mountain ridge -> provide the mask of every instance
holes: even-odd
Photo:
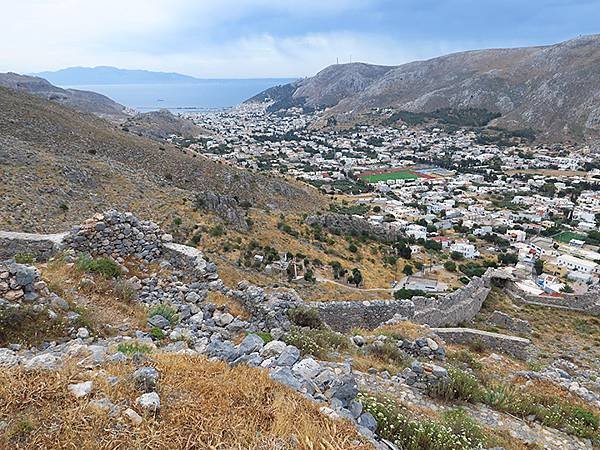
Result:
[[[90,113],[114,121],[120,121],[126,119],[129,115],[125,107],[106,96],[95,92],[75,89],[64,89],[54,85],[44,78],[8,72],[9,73],[0,73],[0,86],[34,95],[63,105],[85,113]]]
[[[529,47],[476,50],[455,53],[421,61],[416,61],[396,66],[389,66],[367,77],[356,77],[361,67],[382,67],[359,63],[329,66],[314,76],[275,90],[266,91],[256,96],[253,101],[262,97],[273,101],[277,104],[329,108],[324,118],[335,117],[338,123],[351,122],[372,108],[391,108],[413,112],[428,112],[445,108],[481,108],[502,114],[490,124],[511,129],[533,128],[543,140],[582,141],[600,141],[600,109],[597,105],[600,100],[600,35],[588,35],[552,45]],[[330,91],[337,93],[338,97],[318,95]]]

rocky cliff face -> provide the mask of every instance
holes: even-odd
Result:
[[[0,86],[2,86],[25,92],[50,100],[72,108],[82,112],[94,114],[104,118],[117,121],[121,121],[128,117],[125,107],[105,96],[94,92],[72,89],[63,89],[53,85],[46,80],[42,78],[17,74],[8,72],[0,75]]]
[[[351,121],[359,113],[377,107],[388,107],[415,112],[429,112],[441,108],[482,108],[503,114],[490,124],[511,129],[533,128],[541,138],[579,141],[600,139],[600,34],[582,37],[551,46],[473,51],[452,54],[424,61],[418,61],[394,67],[385,67],[355,64],[331,66],[315,76],[297,83],[289,96],[295,99],[303,98],[306,105],[325,107],[335,105],[328,115],[336,117],[340,121]]]

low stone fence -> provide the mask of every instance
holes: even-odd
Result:
[[[435,334],[448,343],[461,344],[470,344],[474,342],[479,342],[486,347],[499,352],[505,353],[516,358],[525,360],[530,357],[531,343],[529,339],[467,328],[433,328],[432,330]]]
[[[0,231],[0,260],[5,259],[12,258],[16,255],[26,255],[34,257],[37,261],[46,261],[61,249],[63,239],[68,233],[43,235],[39,234]]]
[[[600,315],[600,286],[591,287],[588,293],[579,295],[573,294],[564,294],[560,297],[541,295],[531,295],[521,290],[515,285],[511,283],[506,290],[507,294],[516,302],[521,303],[540,305],[582,312],[592,315]]]
[[[354,328],[363,328],[372,329],[391,319],[397,314],[409,318],[413,318],[415,305],[411,300],[392,300],[390,301],[380,300],[374,301],[361,301],[328,302],[308,303],[307,306],[317,309],[322,320],[336,331],[344,332]]]

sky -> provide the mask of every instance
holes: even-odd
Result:
[[[388,65],[395,65],[458,51],[495,47],[510,47],[552,44],[584,34],[600,33],[600,0],[212,0],[0,0],[3,19],[0,28],[0,71],[27,73],[77,66],[109,65],[122,68],[170,71],[208,78],[302,77],[312,75],[330,64],[357,61]]]

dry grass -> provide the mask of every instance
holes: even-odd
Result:
[[[219,292],[214,291],[210,291],[207,298],[207,302],[212,303],[216,305],[222,306],[226,306],[229,312],[233,315],[243,320],[248,320],[251,316],[249,312],[245,310],[242,304],[237,300],[231,297],[225,295]]]
[[[58,256],[55,260],[39,266],[42,278],[51,290],[58,290],[58,294],[73,305],[84,310],[91,324],[108,324],[114,326],[118,326],[126,323],[142,329],[146,325],[147,314],[144,307],[134,302],[119,299],[113,287],[113,280],[106,280],[101,277],[83,273],[70,264],[66,263]],[[79,286],[83,277],[94,280],[95,285],[87,287]]]
[[[81,448],[88,449],[325,449],[368,449],[373,448],[361,440],[353,426],[346,421],[334,421],[321,415],[315,405],[289,389],[270,380],[266,372],[246,367],[229,368],[225,363],[211,362],[202,357],[163,354],[155,356],[154,364],[160,372],[159,392],[162,404],[160,414],[155,417],[146,417],[140,426],[135,427],[122,417],[113,418],[89,406],[89,399],[75,399],[67,390],[68,384],[86,379],[94,379],[93,399],[108,398],[123,409],[130,407],[135,408],[135,399],[139,394],[126,378],[135,368],[129,364],[107,365],[100,371],[81,376],[74,364],[58,372],[28,372],[15,368],[0,372],[0,419],[8,423],[7,430],[0,437],[0,448],[29,449]],[[120,382],[111,386],[106,380],[107,375],[119,376]]]

